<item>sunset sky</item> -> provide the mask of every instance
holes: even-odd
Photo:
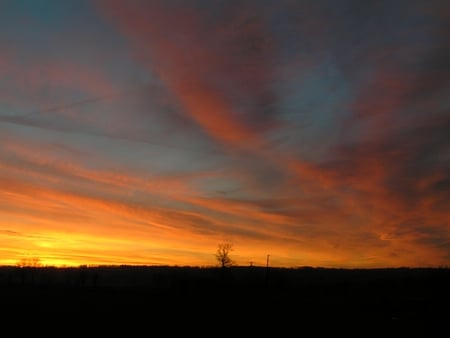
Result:
[[[231,259],[238,265],[265,265],[269,254],[271,266],[287,267],[308,266],[353,268],[392,267],[437,267],[450,265],[450,7],[448,1],[320,1],[228,1],[0,0],[0,264],[15,264],[23,259],[38,258],[44,265],[121,264],[216,266],[215,253],[219,243],[232,243]]]

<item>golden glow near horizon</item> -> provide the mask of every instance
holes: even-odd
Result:
[[[241,7],[225,8],[223,3],[205,2],[196,7],[186,2],[174,7],[164,1],[132,2],[97,0],[75,10],[63,3],[37,10],[37,4],[10,5],[0,11],[0,145],[0,265],[35,264],[58,266],[102,265],[165,265],[216,266],[215,252],[219,243],[233,243],[230,255],[237,265],[264,265],[269,254],[271,266],[376,267],[416,267],[449,265],[450,259],[448,103],[445,93],[450,77],[449,67],[426,63],[448,59],[448,48],[441,47],[448,7],[424,3],[405,10],[381,6],[373,10],[374,20],[360,20],[346,2],[337,5],[331,0],[329,12],[302,2],[245,3]]]

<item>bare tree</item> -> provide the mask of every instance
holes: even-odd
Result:
[[[224,268],[231,266],[233,263],[232,259],[229,257],[229,253],[233,250],[233,245],[230,243],[222,243],[218,245],[218,248],[215,255],[221,267]]]
[[[19,267],[38,267],[42,266],[41,262],[39,257],[32,257],[28,258],[22,258],[15,264]]]

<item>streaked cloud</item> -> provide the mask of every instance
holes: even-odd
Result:
[[[51,264],[172,264],[213,265],[217,242],[234,242],[236,262],[263,264],[270,253],[272,264],[282,266],[313,265],[347,267],[412,266],[448,266],[450,230],[448,213],[450,172],[449,105],[449,7],[444,1],[372,2],[219,1],[109,1],[60,3],[48,0],[39,8],[32,2],[21,2],[2,10],[0,29],[0,238],[3,263],[13,263],[31,255]]]

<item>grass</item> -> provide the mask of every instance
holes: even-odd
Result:
[[[55,268],[48,267],[34,268],[0,267],[0,295],[3,307],[11,318],[58,320],[62,322],[79,323],[73,328],[97,329],[101,333],[128,328],[128,336],[134,336],[130,331],[141,332],[150,328],[164,329],[165,335],[178,333],[208,336],[244,334],[248,336],[264,336],[271,332],[276,337],[305,337],[327,332],[340,333],[362,337],[392,334],[403,336],[420,333],[432,336],[431,332],[441,330],[443,335],[448,330],[450,291],[450,269],[411,269],[407,268],[391,269],[262,268],[256,267],[232,267],[223,271],[218,268],[179,267],[107,266],[103,267]],[[306,331],[314,333],[306,336]]]

